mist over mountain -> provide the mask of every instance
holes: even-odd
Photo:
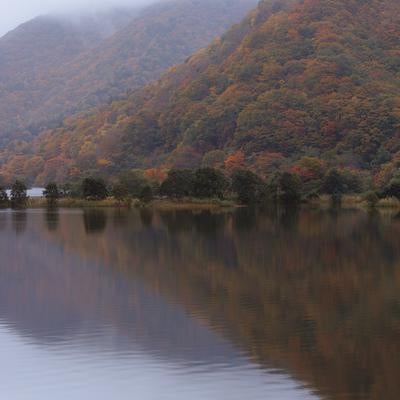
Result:
[[[132,9],[127,10],[113,10],[106,13],[66,15],[51,15],[41,16],[23,24],[0,39],[0,65],[1,71],[0,80],[12,86],[13,79],[18,80],[18,73],[25,78],[35,78],[40,68],[53,69],[59,64],[67,62],[86,50],[93,47],[125,26],[131,21],[137,11]]]
[[[89,15],[74,19],[57,17],[41,17],[27,23],[0,39],[0,143],[6,143],[10,140],[29,140],[34,135],[46,129],[58,126],[67,115],[93,106],[105,104],[136,88],[144,85],[159,77],[168,68],[183,61],[195,51],[207,45],[234,23],[239,21],[255,4],[256,0],[220,0],[216,1],[177,0],[163,2],[144,8],[135,17],[136,10],[125,12],[115,10],[95,17]]]
[[[153,3],[158,0],[15,0],[7,3],[5,10],[0,15],[0,37],[18,27],[18,26],[39,16],[48,15],[73,16],[71,15],[88,16],[94,16],[97,14],[104,14],[116,9],[122,9],[127,10],[135,8],[138,9]]]
[[[0,139],[10,133],[18,134],[18,129],[28,117],[29,110],[34,109],[47,96],[51,96],[51,92],[56,89],[57,84],[63,84],[62,76],[59,76],[56,72],[58,68],[63,68],[75,58],[98,45],[131,22],[138,11],[133,9],[113,10],[106,13],[67,15],[69,16],[53,15],[41,16],[23,24],[0,39],[0,102],[1,106],[0,117]]]

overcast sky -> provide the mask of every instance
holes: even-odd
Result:
[[[58,12],[71,11],[82,9],[94,9],[109,8],[115,6],[122,6],[140,4],[150,2],[150,0],[0,0],[1,11],[0,14],[0,36],[24,22],[34,17],[39,15]]]

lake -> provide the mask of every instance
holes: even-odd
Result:
[[[1,355],[0,396],[8,400],[132,399],[149,400],[275,400],[354,399],[399,400],[400,393],[400,217],[392,213],[369,213],[361,211],[263,210],[242,209],[217,213],[207,212],[93,209],[48,211],[44,210],[0,211],[0,341]]]

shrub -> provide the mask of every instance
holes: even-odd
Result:
[[[372,191],[368,191],[363,197],[363,198],[367,203],[368,206],[372,208],[376,207],[379,201],[379,198],[376,192]]]
[[[228,182],[224,175],[219,171],[215,169],[211,168],[201,168],[196,171],[194,179],[194,196],[201,198],[210,198],[217,197],[221,199],[224,197],[224,194],[228,186]]]
[[[140,202],[146,204],[150,203],[153,199],[154,198],[153,193],[151,186],[145,186],[142,190],[142,191],[139,197]]]
[[[46,186],[44,191],[43,192],[44,197],[46,198],[49,204],[55,203],[60,197],[60,192],[56,183],[52,182]]]
[[[237,170],[232,177],[232,188],[233,192],[237,195],[238,201],[244,204],[251,204],[255,203],[260,202],[265,199],[266,192],[265,184],[261,178],[252,172],[248,170]]]
[[[194,192],[194,186],[195,176],[193,171],[185,169],[181,170],[176,169],[169,171],[167,179],[162,183],[160,190],[161,194],[171,197],[177,198],[188,197],[193,196]]]
[[[129,191],[127,187],[127,186],[122,183],[117,183],[119,184],[114,185],[111,192],[112,195],[118,203],[121,203],[128,200],[129,198]]]
[[[333,196],[340,196],[345,193],[345,182],[342,176],[337,169],[331,169],[324,178],[321,189],[322,193],[327,194]]]
[[[382,197],[394,197],[400,200],[400,178],[398,177],[394,177],[390,182],[384,189],[382,195]]]
[[[27,189],[26,185],[22,182],[18,180],[16,180],[11,189],[11,202],[13,207],[25,207],[28,200],[27,192]]]
[[[9,198],[6,190],[2,187],[0,187],[0,206],[4,206],[8,205]]]
[[[128,171],[120,175],[119,180],[119,184],[126,187],[128,194],[135,198],[139,198],[143,188],[149,185],[149,179],[147,179],[145,175],[145,171],[137,169]]]
[[[84,179],[81,184],[81,191],[84,198],[90,200],[105,200],[108,196],[108,190],[105,182],[101,179],[90,177]]]

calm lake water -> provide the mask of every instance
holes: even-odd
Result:
[[[349,400],[399,400],[400,394],[400,218],[392,214],[370,214],[359,211],[256,211],[243,209],[235,212],[212,213],[99,210],[21,211],[0,211],[0,398],[10,400],[87,400],[91,399],[190,400],[302,400],[320,399]]]

